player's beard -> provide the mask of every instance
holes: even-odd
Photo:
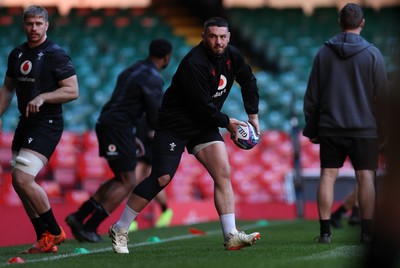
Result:
[[[213,45],[212,48],[208,42],[204,42],[206,49],[215,57],[221,57],[221,56],[224,52],[226,48],[220,45]]]

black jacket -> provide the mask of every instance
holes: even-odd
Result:
[[[102,109],[98,120],[101,124],[110,126],[114,128],[124,129],[128,128],[131,129],[137,126],[140,119],[145,112],[149,125],[153,128],[155,128],[157,113],[161,103],[163,91],[163,86],[164,82],[161,75],[154,64],[149,59],[138,61],[120,73],[110,100],[106,103]]]
[[[159,111],[157,123],[157,128],[167,132],[181,139],[189,139],[195,137],[209,129],[214,129],[220,127],[227,127],[229,120],[228,116],[220,111],[228,95],[235,80],[241,86],[241,92],[243,97],[245,110],[247,114],[258,114],[258,108],[259,96],[255,77],[252,72],[250,67],[245,63],[243,56],[235,47],[228,45],[223,55],[217,58],[211,55],[206,49],[202,42],[189,52],[183,59],[174,75],[170,86],[166,91],[164,95],[162,105]]]
[[[315,57],[304,99],[304,111],[306,122],[314,110],[319,107],[320,111],[318,136],[339,136],[373,138],[378,138],[378,124],[383,123],[384,100],[387,93],[387,78],[384,61],[380,52],[376,47],[369,43],[358,34],[342,32],[332,38],[324,44]]]

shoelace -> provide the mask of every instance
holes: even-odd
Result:
[[[47,231],[44,234],[43,232],[41,239],[35,243],[35,247],[45,249],[49,247],[49,243],[50,244],[52,245],[52,241],[51,236]]]
[[[251,236],[246,234],[242,231],[239,231],[237,235],[238,235],[238,236],[241,241],[248,242],[248,241],[250,237]]]
[[[128,240],[129,240],[128,237],[128,232],[123,232],[118,234],[117,233],[116,237],[119,243],[127,244]]]

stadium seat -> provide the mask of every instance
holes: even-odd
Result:
[[[87,131],[82,134],[82,150],[85,151],[98,151],[98,144],[97,137],[95,131],[91,130],[89,131]]]
[[[64,200],[69,204],[81,205],[82,204],[87,200],[90,198],[90,194],[88,191],[79,189],[74,189],[70,190],[67,190],[64,194]]]
[[[0,135],[0,165],[3,169],[8,170],[10,170],[10,163],[12,156],[11,146],[14,134],[13,132],[1,132]]]
[[[12,185],[12,177],[11,172],[7,172],[3,174],[2,173],[2,178],[0,190],[0,204],[6,205],[9,206],[20,206],[23,204],[22,203],[19,197],[15,191]]]

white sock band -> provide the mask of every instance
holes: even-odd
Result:
[[[118,230],[122,228],[123,229],[126,231],[128,231],[131,224],[137,216],[139,213],[133,210],[127,205],[126,205],[119,220],[118,221],[115,225],[115,226]]]
[[[220,221],[222,228],[224,236],[224,237],[228,236],[231,232],[232,231],[236,232],[237,231],[235,223],[235,214],[231,213],[233,214],[228,214],[220,215]]]

